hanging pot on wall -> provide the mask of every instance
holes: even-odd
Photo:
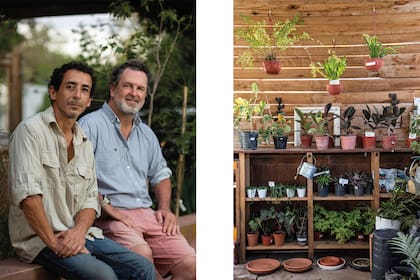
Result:
[[[326,87],[327,90],[330,95],[337,95],[341,93],[343,89],[343,86],[341,85],[339,80],[330,80]]]
[[[368,58],[366,59],[365,60],[365,67],[367,71],[372,72],[378,72],[378,70],[382,67],[384,63],[384,59],[380,58]]]
[[[268,74],[277,74],[280,72],[281,68],[281,64],[279,60],[265,60],[263,61],[263,65],[264,71]]]

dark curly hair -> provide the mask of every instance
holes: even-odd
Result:
[[[60,68],[55,68],[52,73],[48,84],[48,89],[51,85],[55,90],[58,90],[62,82],[64,74],[68,71],[73,69],[82,72],[86,73],[90,75],[92,80],[92,85],[90,93],[90,97],[93,97],[94,91],[96,84],[96,78],[94,74],[94,70],[89,66],[88,65],[81,62],[73,61],[63,64]]]

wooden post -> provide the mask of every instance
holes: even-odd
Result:
[[[178,218],[179,214],[179,209],[182,190],[183,179],[184,173],[185,160],[185,156],[183,148],[181,148],[181,149],[178,160],[177,171],[177,188],[176,209],[176,215]],[[181,136],[182,139],[185,134],[186,126],[186,115],[187,107],[188,91],[188,87],[184,85],[183,90],[183,102],[182,119]]]
[[[9,66],[9,83],[8,87],[9,93],[9,133],[12,133],[16,127],[22,119],[22,79],[21,70],[22,56],[20,47],[16,47],[12,53],[11,62]]]

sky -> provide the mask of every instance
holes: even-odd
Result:
[[[231,123],[232,117],[233,83],[233,4],[232,0],[215,0],[211,1],[197,1],[197,96],[197,232],[197,273],[198,279],[232,279],[233,275],[233,136]],[[70,54],[77,54],[79,50],[78,38],[73,35],[70,29],[77,27],[78,23],[96,23],[98,19],[106,21],[110,17],[105,14],[91,15],[67,16],[39,18],[40,22],[51,24],[55,32],[65,39],[67,43],[50,46],[54,48],[59,48]],[[99,40],[108,34],[97,34]]]

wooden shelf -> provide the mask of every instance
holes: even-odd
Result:
[[[325,241],[314,241],[314,249],[365,249],[369,249],[369,244],[368,240],[364,241],[349,241],[343,244],[339,244],[337,241],[333,240],[327,240]]]
[[[361,202],[375,209],[379,208],[381,200],[390,197],[390,193],[379,193],[379,168],[402,168],[410,165],[412,153],[410,149],[402,147],[391,150],[386,150],[378,148],[370,150],[360,149],[349,150],[335,149],[319,150],[313,149],[289,148],[278,150],[269,147],[259,148],[255,150],[249,150],[235,149],[235,156],[238,160],[238,172],[235,207],[237,222],[239,244],[245,244],[239,247],[239,259],[242,264],[246,260],[246,251],[289,250],[307,250],[309,259],[313,257],[315,250],[342,249],[369,250],[369,241],[350,241],[344,244],[339,244],[334,240],[314,241],[313,223],[314,203],[327,205],[333,209],[350,209]],[[254,203],[260,202],[276,204],[286,202],[307,204],[308,212],[308,245],[300,246],[295,242],[290,241],[281,246],[264,246],[260,244],[256,246],[246,246],[246,232]],[[336,196],[334,192],[330,192],[327,197],[321,197],[314,191],[315,183],[313,179],[307,179],[300,175],[295,178],[296,170],[304,156],[316,160],[316,166],[329,166],[334,177],[351,170],[362,170],[374,174],[372,194],[360,196],[352,195]],[[300,198],[296,196],[291,198],[285,197],[275,198],[271,197],[261,198],[247,198],[245,188],[251,185],[265,185],[271,180],[280,183],[288,184],[303,185],[307,187],[306,197]],[[257,204],[256,209],[261,206]]]

